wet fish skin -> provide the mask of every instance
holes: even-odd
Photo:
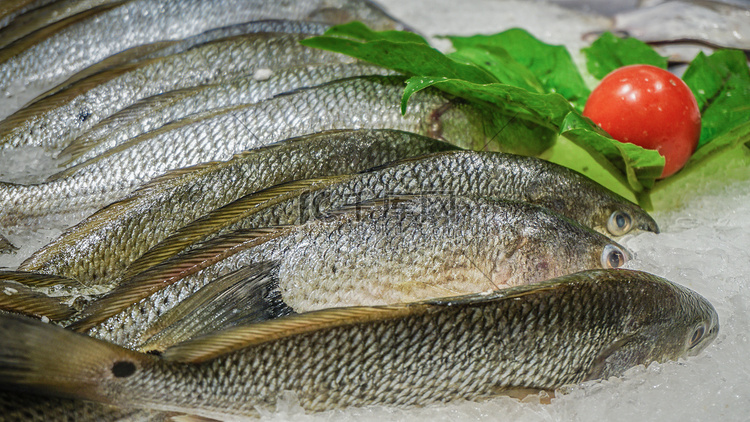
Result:
[[[309,36],[305,34],[252,33],[209,42],[183,52],[163,57],[156,57],[112,68],[76,82],[69,87],[27,106],[4,119],[0,124],[0,147],[9,148],[23,145],[44,147],[50,150],[60,151],[74,139],[103,119],[143,98],[169,91],[211,83],[224,83],[260,69],[278,70],[286,67],[318,63],[351,63],[355,60],[338,54],[301,46],[299,41]]]
[[[181,40],[163,41],[137,46],[108,57],[76,73],[63,82],[45,92],[29,102],[31,104],[65,89],[76,82],[112,68],[130,63],[182,53],[197,46],[222,39],[254,33],[271,32],[301,34],[313,34],[318,35],[323,33],[331,26],[323,23],[273,19],[269,20],[254,21],[231,25],[210,30]]]
[[[118,405],[136,404],[160,410],[182,410],[208,417],[223,415],[254,415],[256,405],[273,408],[285,390],[294,392],[303,408],[312,412],[352,406],[380,405],[408,407],[462,399],[472,400],[507,393],[519,388],[554,389],[566,384],[618,376],[631,366],[664,361],[698,353],[716,337],[719,325],[717,313],[708,301],[691,290],[646,273],[622,270],[576,273],[536,285],[524,286],[485,294],[430,300],[413,304],[326,310],[240,327],[195,340],[168,350],[162,358],[140,354],[56,327],[40,325],[32,321],[4,318],[0,324],[0,339],[6,352],[0,357],[0,385],[6,388],[40,389]],[[52,341],[60,346],[53,353],[40,347]]]
[[[42,7],[56,0],[8,0],[0,3],[0,28],[4,27],[18,16],[23,14],[36,8]]]
[[[295,20],[307,20],[330,23],[341,23],[352,20],[364,21],[379,29],[397,29],[403,27],[370,2],[359,0],[297,0],[289,2],[277,2],[261,0],[226,0],[206,2],[199,0],[130,0],[99,15],[76,23],[54,33],[21,52],[10,57],[0,57],[0,89],[6,96],[14,94],[14,86],[24,84],[27,88],[43,82],[60,81],[91,64],[130,47],[160,40],[179,39],[214,28],[247,21],[276,18]]]
[[[449,99],[438,91],[423,91],[413,96],[406,115],[401,115],[399,103],[403,89],[403,77],[364,77],[336,81],[315,87],[303,89],[256,103],[209,111],[175,122],[131,140],[87,162],[60,173],[55,180],[38,185],[22,186],[0,183],[0,223],[13,225],[17,219],[31,219],[52,213],[68,213],[94,209],[122,198],[147,181],[170,170],[215,160],[228,160],[236,153],[292,137],[334,129],[397,129],[455,142],[481,142],[485,137],[485,121],[478,110],[465,103]]]
[[[63,275],[85,281],[86,285],[108,283],[131,262],[173,231],[215,208],[225,204],[238,197],[279,183],[296,179],[360,171],[401,158],[455,148],[449,144],[414,134],[388,130],[343,130],[315,134],[285,141],[268,147],[239,154],[229,161],[211,163],[177,171],[154,182],[125,199],[97,212],[37,252],[19,266],[21,270]]]
[[[187,88],[143,99],[135,104],[108,117],[77,138],[63,151],[62,155],[71,153],[78,157],[67,164],[77,165],[135,137],[192,114],[212,109],[256,102],[284,92],[316,85],[341,78],[389,73],[386,69],[357,63],[297,66],[275,71],[261,72],[218,84],[210,84]]]
[[[69,328],[134,349],[144,340],[143,333],[162,315],[209,283],[242,267],[279,259],[278,290],[284,303],[297,313],[329,307],[384,304],[492,290],[499,287],[539,281],[577,271],[600,268],[616,259],[615,267],[624,264],[629,252],[608,238],[541,207],[525,203],[440,195],[425,195],[352,206],[325,219],[268,233],[263,229],[236,232],[213,240],[185,254],[166,261],[133,277],[81,312]]]
[[[0,25],[0,48],[4,47],[12,42],[25,36],[45,26],[61,20],[81,12],[103,4],[112,3],[119,0],[64,0],[62,1],[56,1],[38,8],[26,12],[16,17],[5,26]]]

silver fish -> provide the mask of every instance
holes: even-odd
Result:
[[[565,276],[545,283],[502,290],[488,294],[453,297],[402,305],[331,309],[238,327],[167,349],[162,358],[125,349],[60,328],[17,317],[0,318],[0,389],[21,388],[121,405],[129,405],[165,411],[185,411],[206,417],[257,416],[256,405],[274,409],[284,392],[292,391],[306,411],[313,412],[352,406],[383,405],[403,408],[457,400],[475,400],[525,389],[553,389],[587,380],[619,376],[631,366],[695,355],[709,345],[718,334],[719,322],[715,308],[697,293],[650,274],[620,270],[598,270]]]
[[[209,83],[223,83],[261,69],[278,70],[285,67],[319,63],[352,63],[354,59],[332,53],[301,46],[298,41],[309,36],[304,34],[252,33],[213,41],[181,53],[139,61],[110,69],[81,80],[62,90],[22,109],[0,122],[0,145],[6,148],[22,145],[42,146],[54,150],[60,150],[66,146],[76,137],[106,117],[134,103],[139,99],[164,92]]]
[[[229,161],[212,163],[173,172],[154,181],[124,200],[113,204],[94,214],[37,252],[19,266],[20,270],[62,275],[83,281],[87,285],[108,283],[131,262],[173,231],[204,214],[241,196],[282,182],[303,178],[360,171],[401,158],[455,148],[443,142],[413,134],[388,130],[342,130],[322,133],[289,140],[267,147],[239,154]]]
[[[529,202],[546,207],[608,236],[619,237],[636,230],[659,232],[657,223],[641,208],[574,171],[539,159],[495,152],[455,151],[399,161],[364,173],[288,183],[237,200],[213,211],[173,233],[131,264],[122,277],[126,279],[215,236],[235,230],[290,224],[300,224],[317,217],[328,210],[335,209],[348,204],[379,198],[389,194],[410,194],[438,193],[461,195],[473,195]]]
[[[200,0],[128,0],[105,8],[102,12],[87,17],[49,34],[44,34],[21,49],[0,49],[0,90],[5,96],[14,95],[21,85],[30,91],[40,83],[59,82],[76,72],[111,55],[131,47],[160,40],[181,39],[213,28],[260,19],[274,19],[307,20],[329,23],[341,23],[352,20],[360,20],[380,29],[395,29],[403,27],[378,8],[365,0],[298,0],[281,2],[262,0],[219,0],[207,2]]]
[[[359,204],[334,213],[331,217],[269,232],[263,229],[236,232],[213,240],[202,246],[137,275],[82,311],[71,328],[128,347],[139,347],[145,331],[159,316],[210,282],[245,266],[271,260],[279,260],[277,289],[284,304],[296,312],[341,306],[386,304],[491,290],[503,286],[534,282],[585,269],[619,267],[628,259],[627,251],[606,237],[543,208],[525,203],[441,195],[416,197]],[[243,310],[242,303],[233,305]]]
[[[295,89],[313,86],[338,79],[356,76],[384,74],[390,73],[385,69],[358,63],[351,64],[311,65],[287,68],[273,72],[269,69],[259,69],[256,73],[218,84],[210,84],[174,91],[143,99],[135,104],[108,117],[74,140],[62,153],[76,158],[65,165],[77,165],[135,137],[171,122],[199,112],[217,108],[256,102]]]
[[[228,160],[236,153],[292,137],[334,129],[384,128],[398,129],[465,144],[481,144],[485,138],[485,121],[476,109],[466,104],[449,99],[438,91],[423,91],[412,97],[409,111],[403,116],[398,105],[403,90],[401,77],[368,77],[342,80],[280,96],[253,104],[230,107],[206,112],[175,122],[131,140],[87,162],[67,170],[50,182],[29,186],[0,184],[0,222],[10,224],[19,219],[28,219],[51,213],[72,212],[96,208],[122,198],[143,183],[170,170],[215,160]]]

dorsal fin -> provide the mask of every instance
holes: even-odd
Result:
[[[162,358],[169,360],[183,362],[197,363],[206,361],[236,350],[272,341],[292,335],[298,335],[324,329],[376,320],[384,320],[402,317],[414,313],[423,312],[426,308],[409,304],[388,306],[335,308],[295,315],[258,323],[233,327],[217,333],[211,334],[173,346],[164,351]]]
[[[187,250],[191,246],[216,234],[221,230],[242,219],[278,203],[300,194],[301,192],[319,189],[342,180],[345,180],[352,176],[333,176],[335,177],[302,180],[281,184],[240,198],[231,203],[219,208],[183,227],[176,231],[153,247],[143,255],[133,262],[125,272],[123,278],[127,279]]]
[[[219,331],[235,325],[262,321],[290,314],[294,311],[283,302],[278,286],[279,261],[268,261],[241,268],[211,282],[161,316],[141,335],[142,344],[138,349],[143,352],[162,351],[173,345],[205,333]]]
[[[0,280],[13,281],[27,286],[40,287],[52,287],[61,286],[79,288],[84,287],[82,283],[77,280],[60,276],[23,271],[0,271]]]
[[[285,233],[285,227],[279,227],[235,232],[208,242],[203,246],[138,274],[117,287],[104,297],[94,302],[80,313],[81,318],[68,327],[78,332],[84,332],[142,299],[176,282],[242,250],[255,246]]]
[[[61,303],[60,298],[51,297],[39,292],[35,291],[24,285],[13,281],[4,280],[0,280],[0,310],[18,313],[29,316],[42,317],[46,317],[53,321],[57,321],[69,318],[77,311],[67,305]]]

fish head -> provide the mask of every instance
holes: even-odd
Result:
[[[626,234],[641,231],[659,233],[659,229],[655,220],[642,208],[585,176],[570,169],[548,163],[540,163],[533,178],[529,177],[526,187],[527,200],[542,205],[579,222],[607,236],[618,238]]]
[[[508,252],[496,258],[496,268],[507,268],[505,276],[509,279],[508,285],[517,285],[537,282],[581,271],[601,269],[613,269],[621,267],[632,258],[631,253],[624,247],[604,235],[545,208],[528,204],[523,204],[529,214],[534,213],[535,217],[528,219],[535,224],[522,224],[519,231],[514,234],[514,243]]]
[[[618,281],[627,284],[627,288],[621,293],[626,300],[632,302],[629,311],[625,313],[623,332],[621,337],[602,349],[586,379],[595,379],[621,375],[624,371],[633,366],[678,359],[699,354],[717,337],[719,330],[719,319],[716,311],[709,301],[692,290],[652,275],[628,270],[617,270],[616,274],[637,274],[647,278],[639,280],[623,277]],[[627,302],[622,306],[628,306]]]
[[[313,22],[321,22],[335,25],[355,21],[360,21],[365,23],[371,28],[378,31],[387,30],[412,30],[406,25],[390,15],[380,5],[368,0],[325,0],[320,2],[320,6],[310,13],[306,19]]]

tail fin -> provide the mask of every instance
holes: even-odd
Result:
[[[140,369],[153,364],[155,357],[141,354],[52,325],[25,317],[2,313],[0,317],[0,389],[19,391],[62,397],[92,400],[111,404],[107,392],[108,381],[132,374]]]

